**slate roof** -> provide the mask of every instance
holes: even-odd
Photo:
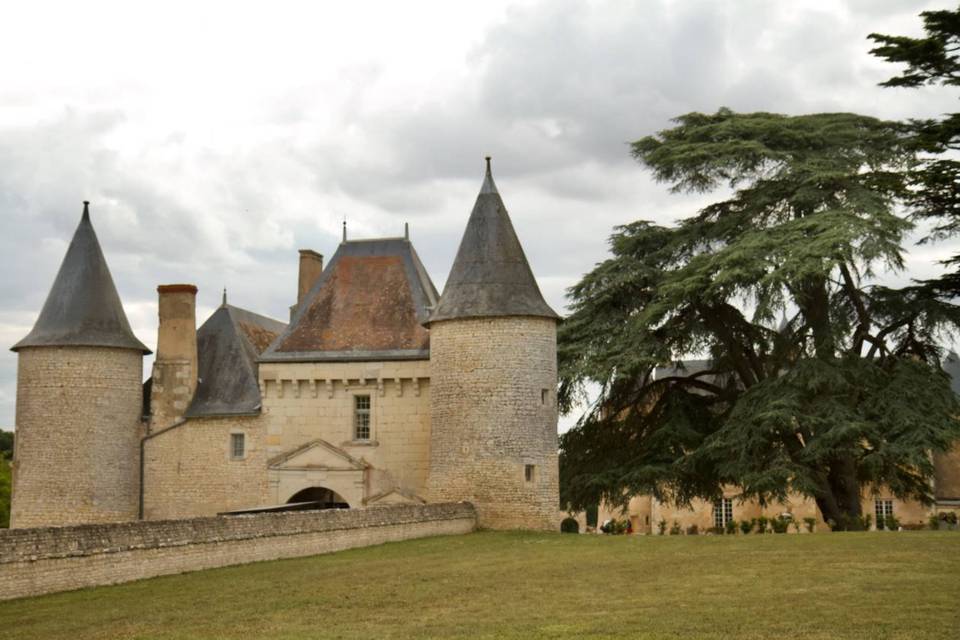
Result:
[[[95,232],[90,220],[88,202],[84,202],[84,211],[44,305],[31,332],[11,348],[14,352],[24,347],[47,346],[85,346],[133,349],[146,354],[152,353],[132,332]]]
[[[427,323],[467,317],[526,316],[559,317],[547,304],[543,298],[492,176],[488,157],[485,178],[469,219],[452,268],[437,306]]]
[[[411,243],[405,237],[342,242],[321,275],[296,310],[289,326],[260,357],[263,362],[288,361],[357,361],[429,359],[429,333],[423,326],[438,298],[437,292]]]
[[[207,319],[197,332],[198,368],[198,384],[191,404],[186,413],[187,417],[247,414],[257,413],[262,405],[258,382],[257,356],[285,329],[286,324],[225,303]]]

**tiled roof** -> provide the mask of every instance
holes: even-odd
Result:
[[[372,240],[346,241],[340,244],[332,259],[296,311],[290,324],[261,357],[261,361],[326,361],[424,359],[429,358],[429,333],[423,326],[438,298],[436,290],[410,242],[405,237]]]

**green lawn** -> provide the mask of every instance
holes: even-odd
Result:
[[[464,536],[424,539],[309,558],[260,563],[16,601],[0,603],[0,638],[244,638],[405,638],[430,637],[547,638],[571,637],[668,638],[953,638],[960,623],[960,533],[929,532],[673,537],[631,537],[485,532]]]

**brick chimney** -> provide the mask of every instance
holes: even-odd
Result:
[[[323,256],[315,251],[308,249],[302,249],[298,251],[300,256],[299,263],[298,292],[296,304],[290,306],[289,310],[291,322],[300,305],[321,274],[323,269]]]
[[[300,250],[297,306],[301,304],[304,298],[322,273],[323,267],[323,256],[315,251],[307,249]]]
[[[158,285],[159,303],[159,325],[156,357],[153,367],[151,387],[151,431],[167,427],[183,417],[192,399],[197,383],[198,354],[197,350],[195,304],[197,287],[189,284]]]

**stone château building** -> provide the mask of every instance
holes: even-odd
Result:
[[[481,527],[554,529],[558,521],[556,315],[543,299],[489,170],[486,174],[442,296],[438,293],[408,237],[342,241],[327,265],[315,251],[301,250],[297,300],[287,324],[226,303],[196,329],[194,285],[159,285],[159,331],[152,377],[142,384],[142,357],[150,352],[132,333],[92,226],[87,206],[34,330],[12,348],[19,354],[15,458],[11,526],[23,527],[146,519],[182,518],[294,503],[361,508],[385,504],[465,500],[476,506]]]

